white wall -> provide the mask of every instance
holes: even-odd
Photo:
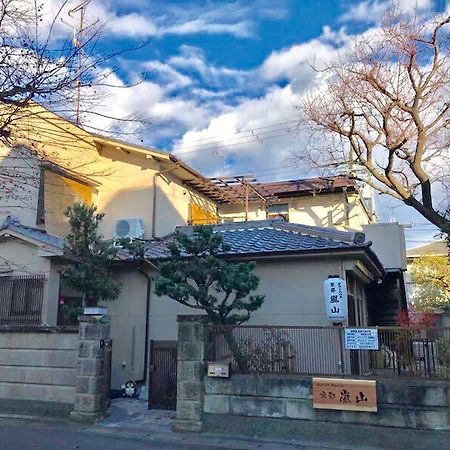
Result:
[[[363,231],[366,236],[366,241],[372,241],[372,249],[379,258],[385,269],[398,269],[407,270],[405,235],[403,226],[395,222],[396,223],[381,223],[365,225],[363,227]]]

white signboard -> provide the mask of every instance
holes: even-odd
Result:
[[[378,330],[371,328],[364,329],[354,328],[345,328],[345,350],[379,350]]]
[[[330,322],[337,323],[343,322],[347,320],[348,313],[347,312],[347,290],[345,281],[337,276],[333,278],[329,278],[324,281],[324,291],[325,305],[327,317]]]

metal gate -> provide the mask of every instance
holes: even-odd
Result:
[[[158,341],[152,340],[150,343],[150,370],[149,397],[148,408],[153,409],[176,410],[177,384],[177,341]]]

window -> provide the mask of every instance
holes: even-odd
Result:
[[[41,318],[43,299],[45,277],[40,274],[35,276],[12,276],[0,277],[0,323],[10,324],[31,323],[37,324],[41,323]]]
[[[289,221],[289,204],[287,203],[278,203],[276,204],[268,205],[267,210],[267,217],[270,218],[281,218],[287,222]]]

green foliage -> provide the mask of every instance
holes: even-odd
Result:
[[[253,272],[255,263],[237,263],[228,261],[218,256],[228,249],[220,233],[214,233],[212,226],[199,226],[194,228],[193,235],[176,233],[174,241],[170,246],[171,256],[169,260],[160,264],[160,275],[155,282],[155,293],[160,296],[165,295],[188,307],[205,311],[214,324],[240,324],[248,320],[253,312],[260,308],[264,300],[264,295],[249,295],[258,288],[259,279]]]
[[[96,304],[100,300],[115,300],[120,292],[120,286],[113,282],[109,268],[117,253],[117,249],[109,242],[104,241],[98,231],[99,224],[103,218],[103,214],[96,214],[96,206],[88,206],[83,203],[76,203],[65,212],[69,220],[71,231],[66,238],[65,253],[71,262],[61,271],[61,277],[72,287],[83,295],[83,306]]]
[[[450,207],[446,210],[445,217],[447,221],[446,225],[444,225],[444,230],[443,228],[442,236],[445,240],[447,242],[447,246],[449,259],[450,262]]]
[[[78,317],[83,313],[83,309],[79,306],[64,304],[65,305],[60,305],[58,315],[58,325],[78,325]]]
[[[431,312],[437,309],[446,311],[450,311],[450,262],[446,256],[423,256],[415,260],[412,265],[411,272],[412,282],[417,286],[412,294],[414,303],[417,310]]]
[[[438,354],[438,358],[439,364],[446,368],[450,370],[450,337],[442,337],[436,341],[437,345]]]

